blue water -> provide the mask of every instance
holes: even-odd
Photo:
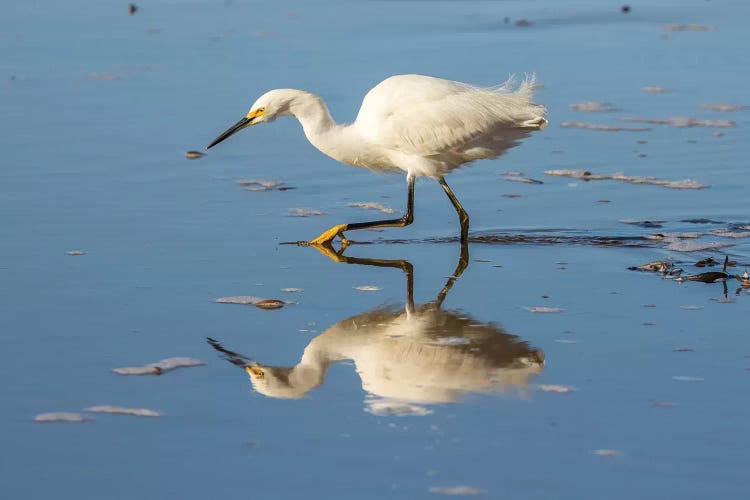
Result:
[[[691,264],[707,256],[736,260],[731,276],[750,267],[750,239],[701,238],[735,244],[722,250],[681,253],[650,239],[640,247],[594,247],[589,236],[647,236],[655,232],[698,231],[749,223],[750,176],[746,167],[750,111],[701,111],[699,104],[747,104],[749,4],[741,1],[633,2],[628,15],[614,2],[361,1],[289,2],[154,1],[128,16],[126,2],[17,2],[4,6],[0,24],[0,152],[0,374],[2,378],[0,492],[2,498],[212,498],[226,496],[281,498],[428,498],[435,487],[470,486],[489,498],[709,498],[744,499],[747,493],[750,342],[746,333],[750,296],[731,278],[725,299],[722,284],[679,283],[626,268],[671,257],[690,273],[702,272]],[[222,358],[205,340],[209,337],[264,367],[294,367],[307,347],[341,325],[379,325],[367,313],[385,307],[395,315],[407,300],[406,276],[400,269],[335,263],[313,250],[279,243],[310,238],[336,223],[373,219],[381,214],[347,206],[353,202],[379,202],[401,211],[405,202],[405,180],[342,166],[315,151],[292,119],[245,131],[198,160],[187,161],[184,152],[203,147],[248,111],[255,98],[273,87],[296,87],[322,94],[338,121],[352,121],[365,91],[393,73],[420,73],[488,85],[532,71],[543,85],[536,98],[549,108],[550,126],[501,158],[454,173],[447,179],[471,216],[473,235],[576,234],[582,244],[470,244],[469,266],[448,292],[428,343],[378,331],[331,337],[342,358],[329,364],[324,382],[295,399],[272,398],[255,391],[247,373]],[[407,239],[403,244],[353,245],[346,255],[412,262],[416,305],[433,302],[459,262],[458,242],[424,242],[458,235],[456,215],[436,182],[417,182],[415,223],[409,228],[349,234],[356,240]],[[520,367],[518,356],[491,365],[502,374],[525,373],[504,384],[471,367],[489,348],[451,327],[455,317],[544,353],[545,364]],[[730,119],[737,125],[718,138],[710,128],[679,129],[655,124],[650,132],[602,132],[558,127],[565,120],[617,124],[624,117]],[[544,175],[550,168],[698,180],[711,188],[685,191],[607,181],[590,182]],[[160,419],[99,415],[87,424],[34,423],[37,413],[81,410],[100,403],[164,411]],[[116,367],[141,365],[172,356],[192,356],[207,364],[154,377],[124,377],[111,372]],[[427,381],[388,375],[424,361],[423,352],[436,357],[458,353]],[[299,302],[274,311],[213,302],[221,296],[253,295]],[[407,417],[367,411],[383,391],[412,390],[400,402],[415,413]],[[599,115],[570,111],[568,104],[590,100],[610,102],[622,111]],[[297,189],[248,193],[238,179],[275,179]],[[465,384],[438,403],[431,389],[454,386],[470,374],[490,385]],[[498,173],[519,170],[545,184],[506,183]],[[666,32],[664,24],[713,24],[711,32]],[[661,230],[623,225],[629,219],[665,219]],[[392,358],[377,345],[406,345],[414,357]],[[290,207],[325,211],[323,217],[288,217]],[[381,359],[390,371],[363,370],[363,362]],[[668,94],[644,94],[644,85],[673,88]],[[708,226],[679,222],[698,217],[722,221]],[[544,392],[546,384],[576,388],[570,393]],[[558,313],[534,314],[530,307],[560,308]]]

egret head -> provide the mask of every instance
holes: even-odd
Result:
[[[274,121],[277,117],[290,114],[289,105],[291,97],[286,89],[276,89],[268,92],[260,97],[252,106],[249,112],[239,121],[216,138],[208,147],[209,149],[239,131],[247,127],[261,123]]]
[[[245,370],[249,377],[253,387],[256,391],[268,397],[284,399],[300,399],[312,388],[304,384],[298,386],[293,379],[292,374],[293,369],[291,368],[264,366],[257,364],[246,366]]]

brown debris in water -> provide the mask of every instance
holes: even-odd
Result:
[[[654,261],[643,265],[630,267],[629,266],[628,270],[638,270],[650,272],[666,273],[672,266],[672,263],[668,261]]]
[[[720,263],[711,257],[707,257],[707,258],[702,259],[694,264],[696,268],[697,267],[711,267],[713,266],[720,265]]]
[[[193,160],[202,158],[206,156],[206,154],[199,151],[192,150],[185,152],[186,159]]]
[[[251,305],[255,306],[261,309],[278,309],[290,304],[294,304],[294,302],[275,299],[270,299],[254,296],[232,296],[230,297],[223,297],[215,300],[217,303],[228,304]]]
[[[278,309],[283,307],[287,303],[277,299],[265,299],[253,304],[257,307],[263,309]]]
[[[661,219],[621,219],[619,222],[623,224],[633,225],[645,228],[661,228],[666,221]]]

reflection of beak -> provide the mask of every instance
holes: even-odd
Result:
[[[257,379],[263,379],[264,377],[264,371],[259,366],[255,365],[251,366],[246,366],[245,369],[246,371],[252,378]]]
[[[253,120],[257,117],[254,116],[250,117],[244,117],[239,121],[215,139],[207,148],[208,149],[223,141],[240,130],[247,127],[252,125]]]

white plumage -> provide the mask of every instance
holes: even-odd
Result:
[[[510,81],[498,87],[486,88],[420,75],[405,75],[388,78],[367,93],[354,125],[361,138],[384,149],[393,157],[393,152],[398,152],[401,159],[410,156],[420,164],[428,163],[433,169],[412,171],[408,165],[399,167],[415,175],[436,177],[464,163],[475,160],[495,157],[514,145],[513,141],[545,126],[545,107],[530,102],[534,81],[533,77],[524,81],[516,91],[512,91]],[[376,164],[367,168],[378,169]]]
[[[245,368],[256,391],[272,398],[298,399],[325,382],[326,373],[334,364],[347,360],[353,360],[364,390],[368,393],[368,404],[427,404],[456,402],[466,393],[505,393],[524,392],[533,377],[544,371],[545,354],[518,337],[508,333],[496,324],[479,322],[461,313],[442,310],[434,304],[429,304],[410,312],[389,308],[380,308],[340,321],[312,340],[305,349],[298,364],[292,367],[272,366],[251,361],[222,347],[215,340],[210,343],[232,363]]]
[[[299,120],[309,141],[322,152],[343,163],[378,171],[406,171],[409,190],[407,213],[400,219],[334,226],[310,244],[327,244],[338,235],[345,244],[344,230],[386,226],[405,226],[412,222],[413,183],[415,177],[426,176],[439,180],[460,216],[463,242],[468,236],[468,216],[442,177],[459,166],[480,159],[495,158],[516,145],[533,131],[543,129],[547,124],[545,107],[531,102],[534,78],[528,78],[514,91],[511,80],[497,87],[482,87],[421,75],[401,75],[388,78],[373,88],[365,97],[355,122],[348,124],[336,124],[321,97],[305,91],[289,89],[272,90],[259,98],[245,117],[211,143],[210,148],[247,126],[272,121],[279,116],[292,115]]]

